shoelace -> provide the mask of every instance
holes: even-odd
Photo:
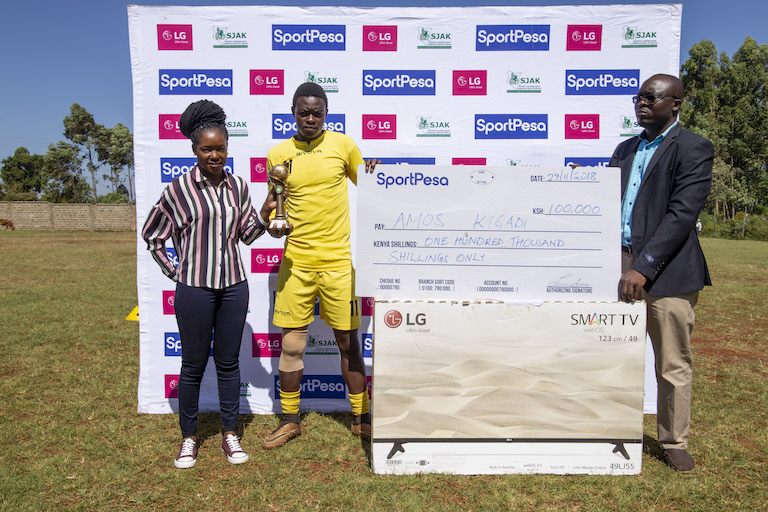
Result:
[[[230,434],[226,436],[225,441],[227,444],[231,453],[238,452],[242,452],[243,450],[239,442],[239,439],[234,435]]]
[[[191,438],[187,438],[183,440],[180,452],[179,458],[186,457],[184,456],[194,457],[195,440]]]

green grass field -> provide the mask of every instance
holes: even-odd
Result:
[[[766,353],[768,338],[768,242],[702,240],[715,285],[701,293],[693,342],[695,355],[693,419],[690,449],[698,465],[693,475],[678,475],[657,459],[655,416],[646,416],[645,431],[648,444],[640,476],[554,476],[548,475],[458,476],[447,475],[387,476],[370,474],[369,447],[348,432],[349,414],[308,414],[303,421],[306,434],[278,450],[267,452],[260,448],[260,439],[276,425],[275,416],[243,416],[243,444],[252,457],[246,465],[231,466],[219,450],[218,414],[202,414],[200,432],[203,442],[196,469],[176,470],[171,462],[179,439],[176,415],[143,415],[137,413],[138,323],[123,320],[136,304],[135,233],[0,232],[0,350],[0,510],[121,510],[396,511],[551,510],[560,511],[639,510],[700,511],[765,510],[768,506],[768,399]]]

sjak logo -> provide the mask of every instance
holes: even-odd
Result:
[[[334,77],[324,76],[315,71],[305,71],[305,82],[311,82],[320,85],[326,93],[330,92],[335,93],[339,92],[339,88],[338,77]]]
[[[446,121],[431,121],[432,117],[417,116],[417,127],[423,133],[418,133],[416,137],[451,137],[450,122]]]
[[[246,32],[229,31],[227,27],[214,26],[213,29],[214,48],[248,48],[247,36]]]
[[[452,48],[451,33],[441,33],[433,31],[431,28],[418,27],[418,36],[419,44],[416,48],[423,49],[431,48],[448,49]]]
[[[619,135],[625,137],[630,137],[635,136],[641,133],[643,129],[634,118],[626,115],[620,115],[620,131]]]
[[[527,76],[520,72],[507,71],[506,85],[508,86],[507,93],[542,93],[541,77],[535,77]]]
[[[642,30],[637,27],[625,26],[623,29],[622,37],[627,43],[622,45],[622,48],[654,48],[658,46],[658,41],[657,32],[655,31]]]

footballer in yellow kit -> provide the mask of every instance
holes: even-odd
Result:
[[[278,277],[273,323],[284,330],[279,366],[281,408],[284,416],[277,428],[265,438],[262,446],[267,449],[277,448],[301,433],[299,410],[301,381],[303,376],[303,356],[306,343],[308,325],[312,322],[316,297],[320,303],[320,317],[333,329],[341,357],[341,372],[348,388],[353,417],[351,429],[353,434],[370,439],[371,428],[364,362],[357,330],[360,325],[359,301],[355,294],[350,242],[351,227],[348,197],[348,179],[357,184],[357,165],[365,164],[367,172],[371,172],[378,161],[364,161],[354,141],[345,134],[324,130],[323,126],[328,109],[326,94],[318,84],[305,83],[296,88],[291,109],[297,124],[297,135],[271,149],[267,158],[268,169],[277,164],[287,164],[291,170],[286,180],[286,214],[294,229],[287,238]]]

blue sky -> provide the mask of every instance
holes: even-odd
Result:
[[[62,122],[71,104],[77,102],[94,115],[96,122],[110,127],[120,122],[132,130],[132,91],[126,2],[110,0],[27,0],[4,2],[3,12],[4,26],[0,34],[0,46],[5,67],[0,85],[3,101],[0,118],[0,160],[12,154],[18,146],[26,146],[32,153],[45,154],[48,144],[64,139]],[[768,44],[768,3],[764,0],[731,0],[726,2],[711,0],[666,1],[538,0],[429,0],[327,1],[285,0],[264,2],[224,0],[227,5],[346,5],[371,7],[416,6],[539,5],[573,5],[683,3],[681,60],[685,61],[690,47],[705,38],[713,41],[719,51],[732,55],[749,35],[760,44]],[[135,3],[145,5],[211,5],[212,0],[160,0]]]

